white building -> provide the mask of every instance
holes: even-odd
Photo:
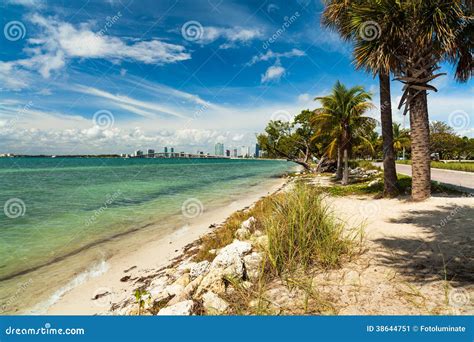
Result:
[[[242,146],[241,149],[241,154],[243,158],[249,158],[251,156],[250,151],[250,147],[248,146]]]
[[[218,156],[224,156],[224,147],[223,143],[216,143],[215,146],[215,155]]]

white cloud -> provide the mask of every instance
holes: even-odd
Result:
[[[170,96],[173,98],[181,99],[208,109],[214,109],[218,110],[222,108],[203,99],[197,95],[185,92],[178,89],[173,88],[160,84],[153,83],[137,77],[129,76],[126,81],[136,86],[140,89],[145,89],[150,91],[153,95],[160,94]]]
[[[246,65],[252,65],[258,62],[263,61],[267,61],[275,59],[275,60],[279,60],[280,58],[284,58],[301,57],[306,55],[307,54],[303,51],[295,48],[291,50],[290,51],[281,53],[273,52],[272,50],[268,50],[265,54],[261,54],[253,57],[249,63]]]
[[[36,14],[31,17],[31,22],[38,25],[43,28],[47,38],[32,40],[31,42],[39,45],[49,51],[62,50],[66,57],[91,58],[103,58],[123,60],[133,60],[149,64],[158,64],[171,63],[189,59],[190,55],[186,52],[183,46],[161,42],[157,40],[141,41],[129,44],[125,41],[119,38],[94,32],[91,29],[87,24],[82,24],[76,27],[69,23],[58,21],[53,18],[46,18]]]
[[[94,32],[88,24],[81,24],[77,26],[50,17],[46,18],[38,14],[33,14],[28,18],[31,23],[41,28],[41,35],[28,39],[28,46],[23,50],[32,57],[8,62],[0,62],[0,75],[6,79],[4,86],[13,90],[25,88],[27,84],[25,70],[37,71],[45,78],[49,78],[52,72],[58,71],[65,67],[69,59],[78,58],[103,58],[113,62],[119,62],[125,60],[141,62],[147,64],[164,64],[177,62],[190,59],[190,55],[183,46],[167,43],[157,40],[139,41],[129,42],[119,38]],[[14,76],[23,70],[23,75],[19,74],[20,78]]]
[[[155,103],[137,100],[123,95],[115,95],[105,91],[96,88],[83,86],[79,86],[75,88],[77,92],[104,98],[112,101],[120,107],[130,111],[141,116],[154,118],[159,115],[165,114],[180,118],[185,118],[185,116],[178,112],[174,109],[161,105]]]
[[[29,83],[29,73],[25,71],[20,69],[14,62],[4,62],[0,61],[0,78],[2,81],[0,84],[0,90],[11,90],[18,91],[23,89],[27,87]]]
[[[306,103],[307,102],[312,100],[311,95],[307,93],[303,93],[298,96],[298,102]]]
[[[220,48],[224,49],[236,47],[240,43],[247,43],[255,39],[259,39],[263,37],[263,32],[259,29],[234,27],[236,28],[228,28],[208,26],[203,28],[202,36],[198,42],[202,44],[208,44],[213,42],[219,39],[224,39],[227,41],[221,45]]]
[[[265,73],[261,77],[261,82],[264,83],[272,81],[278,81],[285,73],[286,69],[281,66],[277,65],[273,65],[268,68]]]
[[[7,5],[8,4],[19,5],[27,7],[33,7],[35,8],[42,7],[44,4],[43,0],[6,0]]]

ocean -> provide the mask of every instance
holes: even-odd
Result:
[[[91,265],[100,265],[114,250],[107,247],[108,242],[127,239],[136,232],[148,229],[151,237],[189,222],[209,210],[228,204],[265,185],[271,180],[295,168],[294,164],[277,160],[179,159],[62,158],[0,158],[0,204],[4,208],[0,213],[0,312],[17,313],[37,302],[46,300],[74,277],[90,269]]]

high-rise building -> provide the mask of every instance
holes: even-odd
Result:
[[[224,145],[221,143],[216,143],[215,146],[215,155],[218,156],[224,156]]]
[[[228,157],[232,156],[231,155],[231,151],[227,149],[225,152],[225,156]]]
[[[250,157],[250,147],[248,146],[242,146],[241,149],[241,154],[243,158],[247,158]]]
[[[134,156],[137,157],[142,157],[143,155],[143,151],[139,150],[137,150],[134,152]]]
[[[255,158],[259,158],[260,156],[260,145],[257,143],[256,142],[255,149]]]
[[[170,150],[170,156],[173,157],[174,157],[174,147],[171,147]]]
[[[147,151],[147,155],[149,158],[153,158],[155,154],[155,150],[153,149],[148,149]]]
[[[233,150],[233,157],[236,158],[238,157],[238,150],[239,149],[235,148]]]
[[[164,147],[164,157],[168,157],[168,147]]]

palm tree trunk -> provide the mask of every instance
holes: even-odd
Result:
[[[421,201],[431,196],[430,154],[429,143],[429,121],[427,103],[427,96],[426,91],[423,91],[414,97],[410,104],[411,147],[412,171],[412,199],[416,201]]]
[[[343,154],[344,156],[344,167],[342,181],[342,185],[347,185],[349,180],[349,176],[348,155],[348,151],[347,146],[344,150]]]
[[[342,179],[343,173],[343,152],[342,145],[339,145],[337,149],[337,162],[336,179],[338,180]]]
[[[384,180],[384,195],[391,197],[398,195],[397,182],[397,178],[395,160],[395,156],[393,144],[393,128],[392,117],[391,102],[390,83],[389,74],[381,71],[379,74],[380,98],[381,110],[381,120],[383,144],[383,158]]]

